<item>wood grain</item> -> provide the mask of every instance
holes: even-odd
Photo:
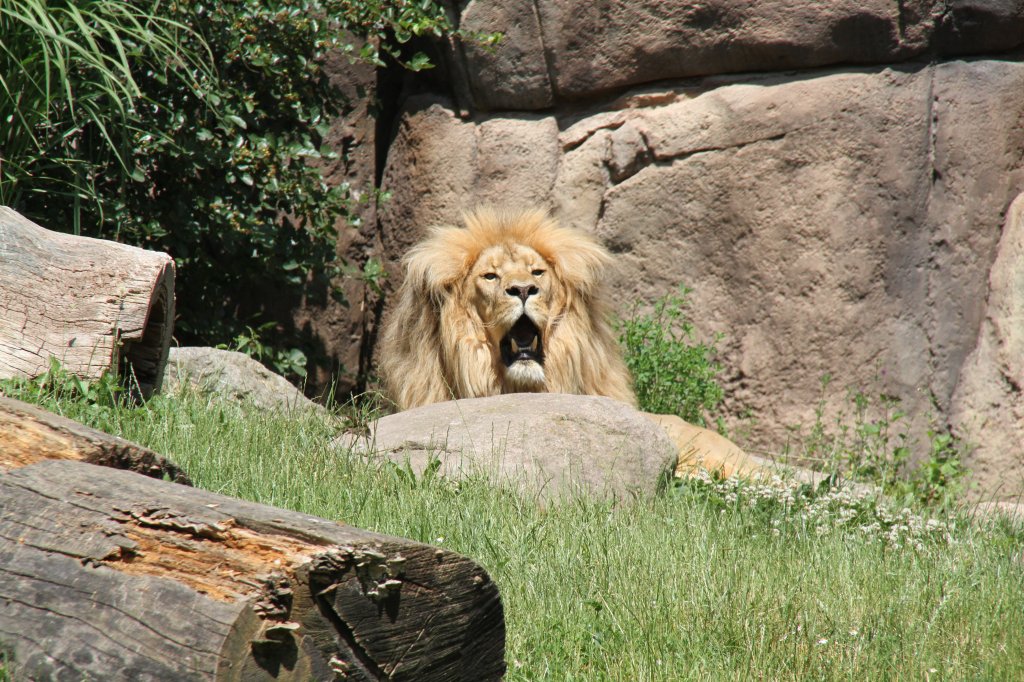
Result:
[[[56,357],[69,372],[92,379],[109,369],[133,372],[144,397],[159,389],[172,334],[174,311],[174,263],[168,255],[113,242],[49,231],[24,218],[10,208],[0,206],[0,378],[39,376],[48,369],[51,357]]]

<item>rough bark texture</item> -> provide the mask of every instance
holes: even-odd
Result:
[[[159,389],[173,329],[174,303],[174,264],[170,256],[108,241],[47,231],[6,207],[0,207],[0,378],[37,376],[48,370],[51,357],[56,357],[69,372],[94,379],[107,370],[132,371],[144,397]]]
[[[188,485],[190,481],[184,472],[161,455],[129,441],[101,432],[34,406],[0,395],[0,470],[18,468],[49,459],[80,461],[103,466],[132,471],[156,478],[164,478]]]
[[[196,680],[488,680],[503,674],[504,624],[498,591],[484,570],[469,560],[441,549],[344,526],[337,523],[80,462],[48,461],[0,474],[0,649],[10,653],[15,679]]]

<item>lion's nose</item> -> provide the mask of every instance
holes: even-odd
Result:
[[[529,297],[538,294],[539,290],[537,286],[530,284],[514,284],[505,289],[508,295],[520,298],[525,303]]]

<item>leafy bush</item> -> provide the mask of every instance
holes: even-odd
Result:
[[[323,141],[329,120],[345,103],[323,75],[323,59],[334,50],[379,65],[390,59],[417,71],[430,65],[423,53],[406,56],[406,45],[417,36],[453,33],[441,3],[334,0],[235,0],[145,3],[138,0],[98,0],[89,3],[0,0],[0,30],[4,37],[0,60],[0,114],[18,126],[5,125],[0,170],[0,198],[42,224],[170,252],[178,265],[178,339],[183,342],[215,345],[266,323],[265,299],[281,299],[315,277],[325,284],[340,271],[334,262],[337,223],[348,218],[354,194],[348,186],[328,187],[316,164],[330,153]],[[266,335],[271,346],[282,341]]]
[[[304,353],[298,348],[283,349],[270,346],[263,341],[262,335],[274,326],[275,322],[267,322],[256,328],[247,327],[246,331],[237,334],[231,343],[220,343],[215,348],[244,353],[265,365],[284,377],[302,379],[306,378],[306,369],[307,359]]]
[[[717,407],[723,398],[723,390],[716,380],[721,368],[713,360],[717,338],[709,344],[693,342],[694,330],[686,314],[688,288],[681,286],[676,293],[667,294],[655,302],[650,313],[641,313],[639,304],[633,306],[630,318],[618,322],[619,339],[624,351],[626,363],[633,376],[635,390],[641,409],[649,412],[678,415],[686,420],[704,426],[707,412]]]

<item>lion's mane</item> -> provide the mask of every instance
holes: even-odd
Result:
[[[612,257],[593,237],[581,231],[560,226],[539,210],[501,211],[481,209],[464,217],[465,227],[444,226],[435,228],[403,258],[405,277],[383,331],[379,367],[385,390],[401,410],[444,400],[490,396],[517,390],[507,379],[499,350],[486,332],[490,320],[483,319],[469,300],[467,278],[483,252],[491,247],[521,245],[534,249],[546,262],[550,276],[542,286],[552,287],[550,316],[540,333],[543,350],[543,391],[606,396],[635,405],[630,376],[609,320],[601,278]]]

